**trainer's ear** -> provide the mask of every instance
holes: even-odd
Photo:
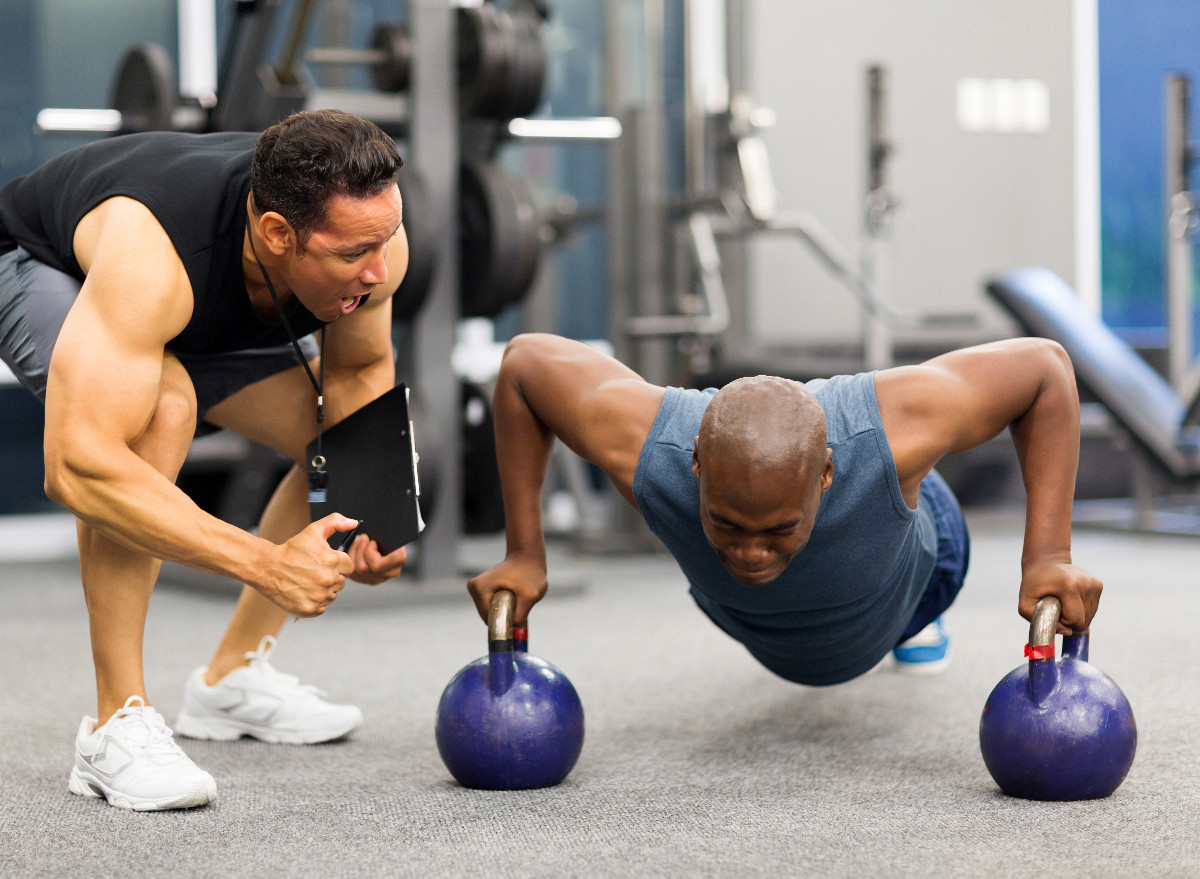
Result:
[[[698,436],[697,436],[694,441],[692,460],[692,471],[695,479],[698,481],[700,480],[701,469],[698,451],[700,440]]]
[[[289,252],[297,243],[297,237],[295,231],[289,222],[281,215],[275,212],[266,212],[257,219],[260,235],[267,248],[276,256],[282,256]]]

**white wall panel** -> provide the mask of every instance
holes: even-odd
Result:
[[[839,0],[754,0],[748,32],[751,83],[757,101],[776,110],[779,123],[765,134],[783,207],[812,210],[851,252],[858,253],[866,171],[866,67],[879,62],[888,71],[888,123],[895,146],[889,179],[900,200],[888,256],[889,296],[899,308],[951,312],[979,310],[985,314],[984,334],[1006,335],[1010,325],[987,300],[980,283],[989,272],[1020,264],[1047,265],[1071,282],[1076,274],[1072,3],[1065,0]],[[756,241],[751,248],[750,327],[759,344],[852,343],[859,335],[858,310],[846,293],[798,246]],[[1048,125],[992,126],[989,131],[966,131],[958,122],[959,81],[1038,81],[1048,95]]]

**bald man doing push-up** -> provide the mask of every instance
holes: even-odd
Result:
[[[1029,618],[1039,598],[1053,594],[1063,602],[1062,631],[1086,631],[1096,611],[1103,585],[1070,560],[1070,523],[1079,444],[1079,404],[1071,362],[1058,344],[1038,339],[1010,340],[948,353],[920,365],[801,383],[769,376],[741,379],[718,391],[658,387],[583,344],[546,335],[525,335],[509,344],[497,382],[493,407],[507,526],[507,558],[468,584],[482,615],[498,588],[515,592],[518,623],[547,590],[540,493],[555,437],[605,472],[679,562],[701,609],[766,667],[787,680],[810,685],[833,685],[866,673],[893,649],[898,663],[913,670],[936,670],[947,663],[949,643],[939,619],[963,584],[969,553],[965,523],[953,494],[933,468],[943,456],[975,447],[1010,427],[1024,475],[1027,507],[1018,613]]]

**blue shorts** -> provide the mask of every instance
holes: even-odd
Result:
[[[77,279],[39,261],[19,247],[0,256],[0,358],[23,385],[44,402],[50,361],[57,337],[82,285]],[[289,345],[233,352],[199,355],[174,352],[191,378],[197,401],[197,437],[218,429],[202,422],[208,409],[251,384],[298,365],[294,349]],[[301,348],[309,359],[317,356],[317,346],[311,335],[300,340]]]
[[[934,470],[924,479],[919,490],[920,497],[927,503],[935,521],[938,537],[935,566],[915,612],[898,643],[913,637],[950,607],[962,587],[969,565],[970,541],[964,516],[956,498],[944,479]]]

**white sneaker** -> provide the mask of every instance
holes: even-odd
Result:
[[[120,808],[143,811],[196,807],[216,802],[217,793],[215,781],[210,774],[198,768],[176,744],[163,718],[139,696],[132,696],[104,725],[97,728],[95,718],[84,716],[76,738],[75,765],[70,773],[69,792],[86,797],[105,798],[109,804]]]
[[[236,669],[210,688],[204,681],[205,667],[192,671],[185,685],[183,704],[175,723],[176,732],[190,738],[227,741],[249,736],[270,743],[311,744],[343,738],[362,724],[363,714],[356,706],[330,704],[319,697],[328,695],[312,686],[299,684],[297,677],[279,672],[267,660],[277,641],[268,635],[260,642],[258,650],[244,654],[251,664]]]

